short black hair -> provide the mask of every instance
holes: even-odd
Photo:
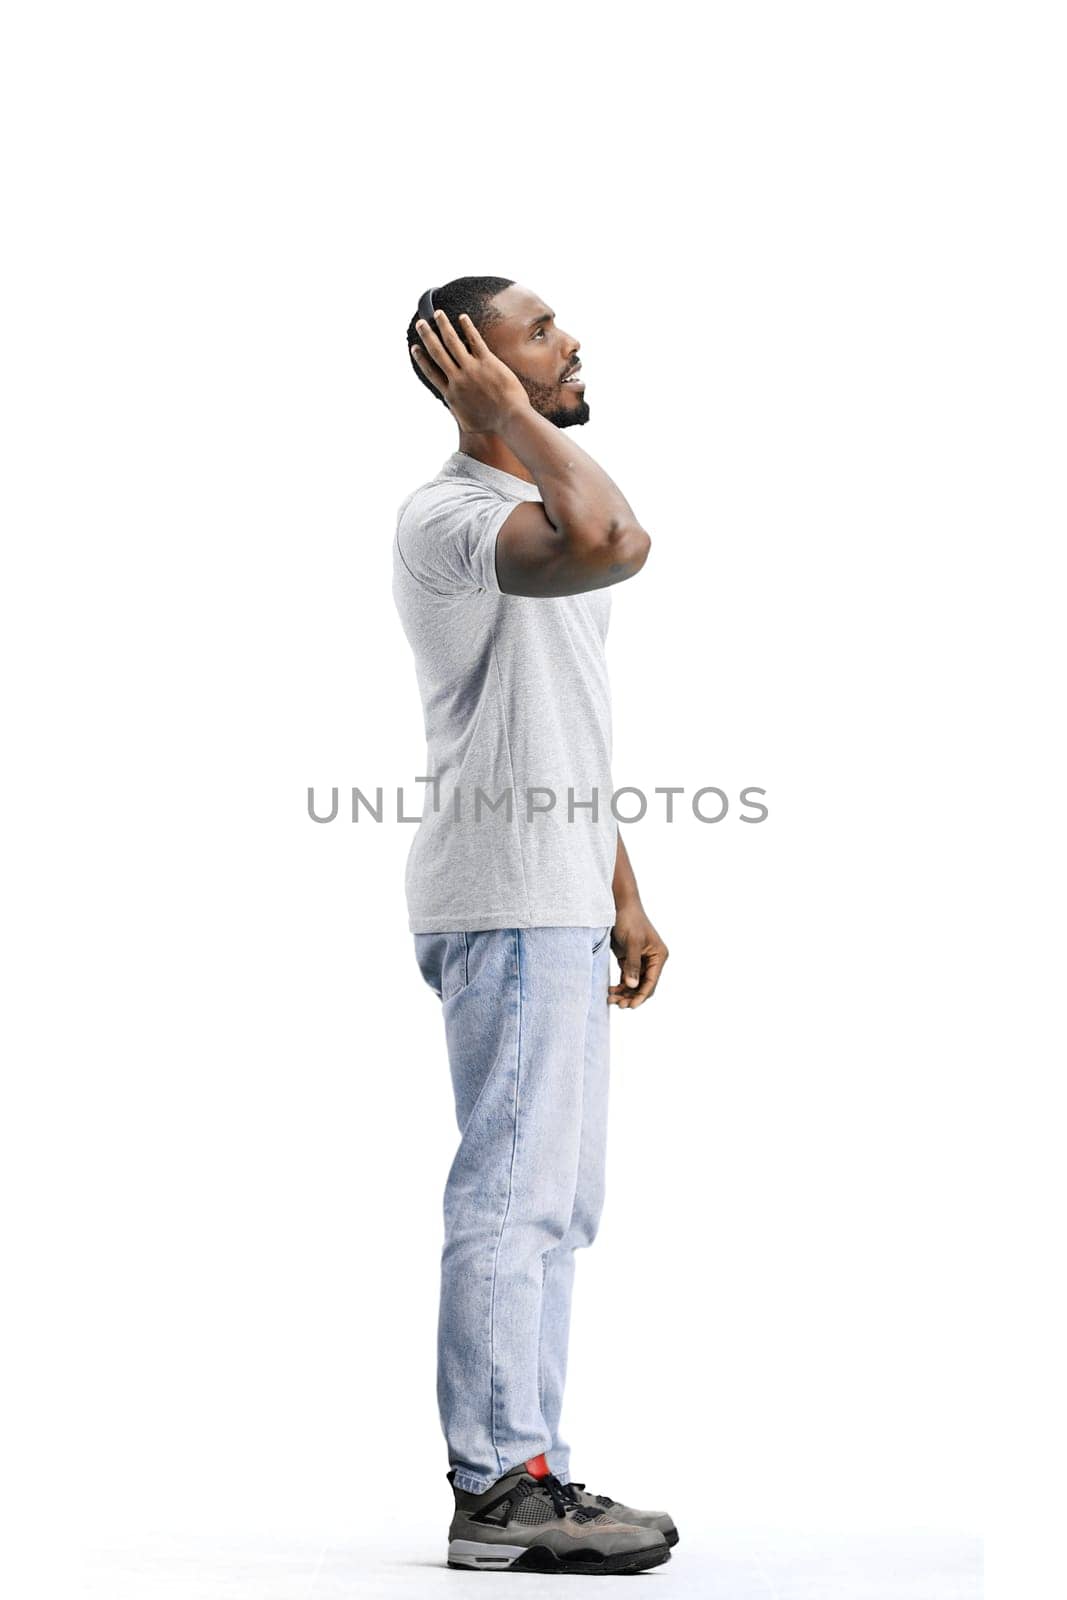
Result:
[[[483,333],[492,323],[502,320],[502,315],[491,303],[494,297],[513,284],[516,280],[494,276],[465,276],[453,280],[439,287],[432,285],[434,308],[444,310],[462,339],[459,315],[464,312],[469,316],[479,332]],[[408,324],[407,343],[410,364],[420,382],[447,408],[447,400],[420,370],[411,353],[412,347],[421,344],[415,326],[419,315],[417,310]]]

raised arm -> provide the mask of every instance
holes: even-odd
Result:
[[[459,316],[468,350],[444,311],[435,312],[436,329],[421,319],[416,326],[426,349],[412,348],[421,370],[436,385],[463,431],[497,433],[534,477],[543,502],[520,502],[502,525],[496,540],[496,571],[502,592],[544,598],[579,593],[615,584],[637,573],[646,561],[651,542],[616,483],[582,448],[533,408],[519,379],[489,348],[469,317]]]

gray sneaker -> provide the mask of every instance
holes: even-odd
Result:
[[[587,1494],[585,1483],[569,1483],[563,1486],[563,1493],[573,1504],[585,1507],[598,1507],[604,1510],[608,1516],[617,1521],[648,1529],[655,1529],[662,1533],[668,1546],[672,1547],[678,1542],[679,1536],[672,1518],[667,1512],[637,1510],[604,1495]]]
[[[640,1571],[671,1559],[664,1535],[657,1529],[616,1520],[603,1507],[580,1505],[567,1496],[554,1475],[534,1477],[523,1464],[512,1469],[482,1494],[470,1494],[454,1486],[454,1472],[447,1473],[455,1498],[455,1513],[449,1531],[448,1567],[485,1571],[533,1571],[555,1573],[623,1574]]]

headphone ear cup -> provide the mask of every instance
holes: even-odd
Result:
[[[436,330],[434,315],[433,289],[427,289],[420,299],[417,314],[417,318],[425,321]],[[473,355],[473,349],[461,324],[453,321],[453,326],[467,352]]]

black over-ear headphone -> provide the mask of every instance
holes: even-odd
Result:
[[[434,316],[433,289],[427,289],[420,298],[417,314],[417,319],[426,321],[436,334],[439,331]],[[465,348],[469,351],[471,346],[465,331],[462,327],[457,326],[456,330]]]

